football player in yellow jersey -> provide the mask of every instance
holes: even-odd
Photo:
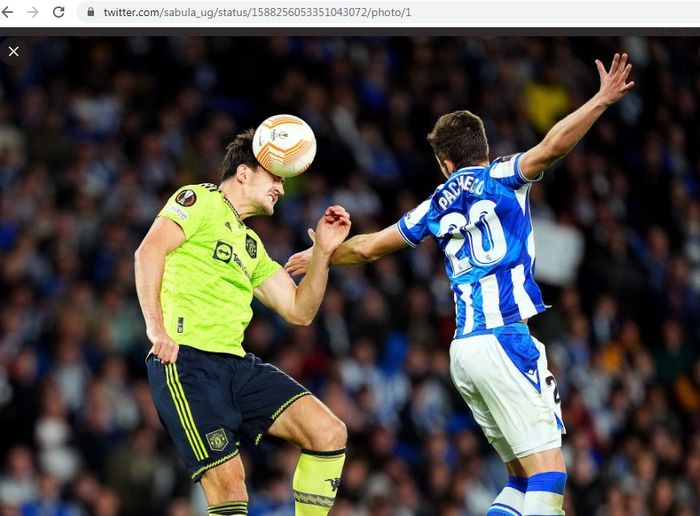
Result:
[[[242,338],[252,316],[251,301],[254,296],[293,325],[309,325],[316,314],[325,291],[331,255],[349,234],[350,217],[341,206],[330,206],[318,222],[312,257],[306,276],[297,286],[285,270],[268,255],[259,237],[243,223],[249,216],[273,214],[275,204],[284,193],[284,181],[259,165],[252,151],[253,129],[238,134],[228,148],[221,167],[221,184],[186,185],[174,193],[162,209],[135,254],[135,271],[137,292],[152,347],[147,359],[149,383],[158,413],[195,482],[200,482],[208,501],[208,515],[247,514],[247,495],[239,449],[239,436],[246,433],[257,445],[266,434],[294,443],[302,452],[293,480],[296,515],[326,515],[334,502],[344,461],[347,432],[344,424],[320,401],[281,370],[244,351]]]

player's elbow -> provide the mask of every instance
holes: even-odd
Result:
[[[134,261],[135,265],[147,263],[153,258],[155,250],[151,244],[149,244],[147,240],[144,240],[139,246],[134,253]]]
[[[301,326],[306,327],[310,326],[313,321],[313,317],[294,317],[296,318],[291,318],[287,319],[287,322],[295,326]]]
[[[146,247],[144,243],[143,241],[135,251],[134,254],[134,263],[137,264],[143,262],[144,256],[145,253],[146,255]]]
[[[314,313],[289,313],[284,315],[285,321],[290,324],[296,326],[307,326],[311,325],[316,314]]]

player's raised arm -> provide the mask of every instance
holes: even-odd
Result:
[[[181,227],[171,220],[164,217],[157,217],[152,226],[135,253],[135,281],[137,294],[146,325],[147,336],[153,345],[153,353],[165,364],[176,362],[178,353],[178,345],[167,335],[164,323],[160,295],[166,256],[185,241],[185,235]]]
[[[579,108],[553,126],[540,143],[523,154],[519,164],[522,175],[528,179],[536,179],[543,171],[557,160],[567,155],[609,106],[620,100],[634,85],[633,81],[627,82],[632,66],[627,61],[627,54],[615,54],[609,71],[606,71],[602,61],[595,60],[600,77],[600,89],[594,96]]]
[[[351,224],[349,215],[345,209],[339,206],[329,207],[319,221],[316,229],[314,246],[310,250],[308,267],[306,277],[297,286],[286,271],[281,269],[254,290],[254,295],[267,306],[278,313],[288,322],[299,325],[309,325],[319,309],[326,288],[331,257],[338,247],[348,236]]]
[[[407,242],[401,235],[395,224],[377,232],[357,235],[347,240],[338,247],[331,257],[331,265],[354,265],[372,262],[387,254],[408,246]],[[310,263],[313,247],[312,247],[291,256],[285,265],[286,271],[292,276],[298,276],[306,273]],[[309,228],[309,235],[313,243],[316,239],[316,233]]]

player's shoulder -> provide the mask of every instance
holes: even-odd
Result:
[[[174,201],[178,204],[185,207],[191,207],[198,203],[201,204],[214,202],[220,199],[220,191],[218,186],[212,183],[200,183],[198,184],[191,184],[180,186],[173,195]]]
[[[512,178],[521,176],[519,165],[520,159],[524,153],[522,152],[518,152],[512,154],[501,156],[493,160],[487,169],[490,177],[501,181],[505,180],[510,182]]]
[[[488,168],[492,168],[496,166],[503,165],[514,165],[519,159],[522,156],[523,152],[517,152],[495,158],[490,164]]]

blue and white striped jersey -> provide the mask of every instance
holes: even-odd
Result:
[[[510,156],[498,158],[488,166],[472,166],[458,170],[425,201],[402,217],[397,223],[399,231],[408,244],[415,247],[426,237],[433,235],[445,255],[445,267],[454,293],[457,326],[455,339],[475,331],[493,328],[528,318],[545,310],[541,292],[534,279],[535,253],[533,230],[530,217],[529,194],[531,182],[522,176],[519,166],[520,154]]]

